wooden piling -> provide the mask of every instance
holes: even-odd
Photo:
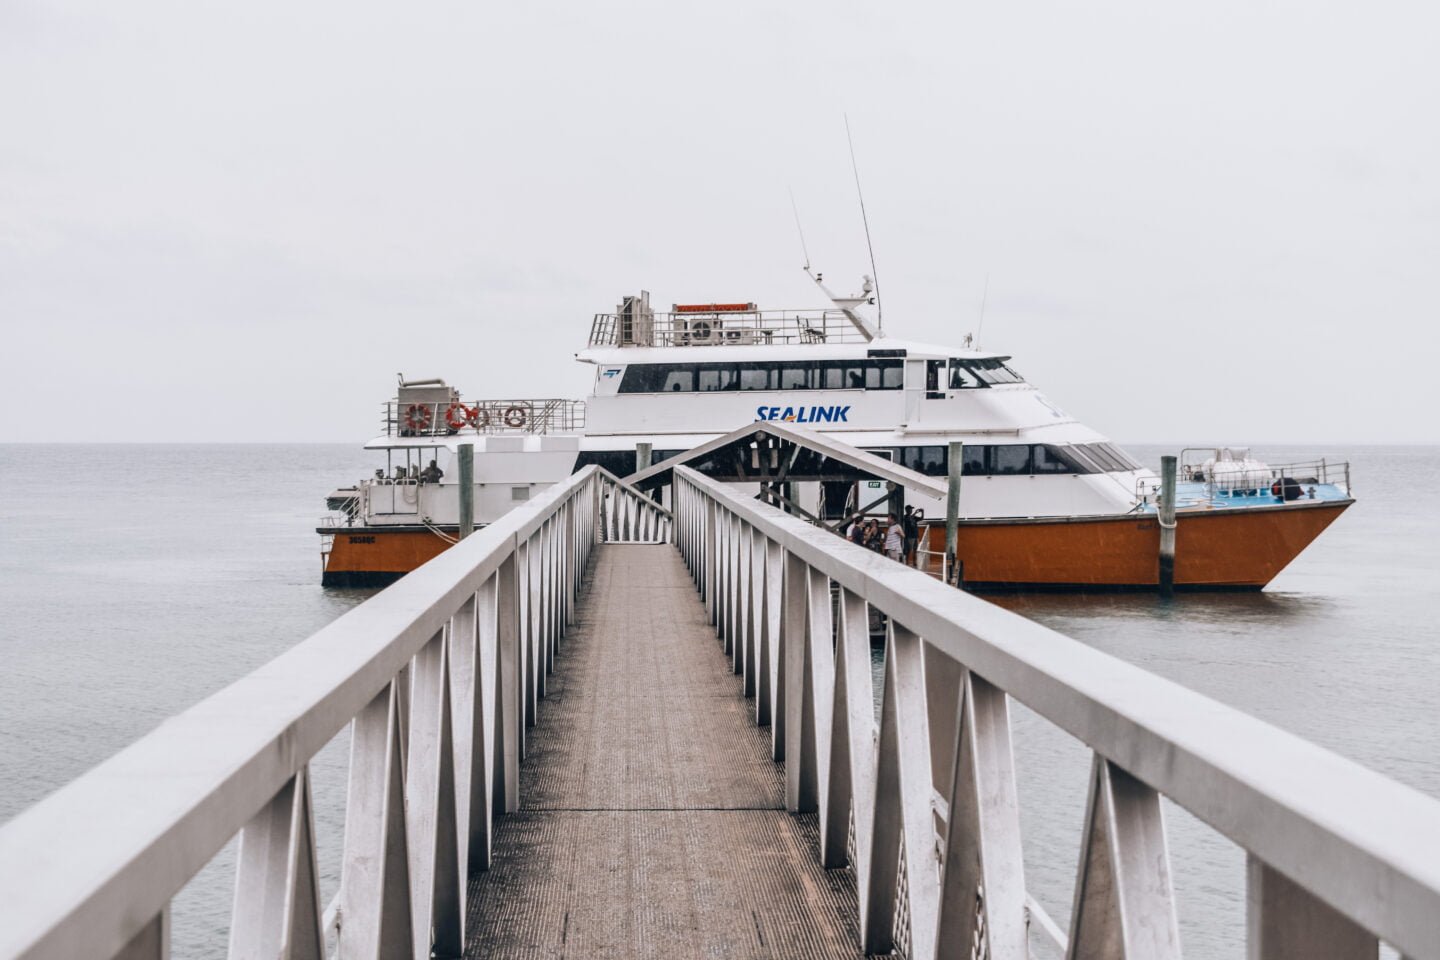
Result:
[[[947,581],[958,585],[961,579],[958,573],[957,558],[958,527],[962,465],[963,461],[963,442],[953,441],[948,444],[948,454],[947,467],[948,481],[946,505],[946,531],[945,552],[946,574]]]
[[[474,498],[475,494],[474,475],[473,444],[469,443],[458,444],[459,528],[458,538],[464,539],[474,532]]]
[[[1160,499],[1156,505],[1160,529],[1159,548],[1159,585],[1162,596],[1173,596],[1176,537],[1176,501],[1177,460],[1175,456],[1162,456]]]

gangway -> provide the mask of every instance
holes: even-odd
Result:
[[[1440,803],[1290,734],[861,548],[681,464],[672,467],[672,511],[596,466],[585,469],[467,539],[245,678],[184,713],[0,828],[0,958],[166,958],[172,898],[229,840],[241,837],[228,945],[230,957],[689,956],[1125,957],[1165,960],[1182,956],[1161,797],[1166,797],[1245,850],[1248,956],[1262,960],[1376,958],[1382,941],[1412,960],[1440,959]],[[1010,721],[1010,705],[1021,702],[1093,753],[1073,911],[1052,919],[1027,895]],[[325,744],[348,729],[351,742],[339,895],[322,905],[308,765]],[[870,662],[869,609],[888,623],[878,724]]]

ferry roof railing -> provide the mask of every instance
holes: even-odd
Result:
[[[588,347],[616,346],[659,347],[737,345],[864,343],[870,341],[841,310],[755,310],[744,311],[717,310],[713,312],[651,313],[622,314],[602,313],[594,315]]]
[[[821,865],[855,867],[863,951],[934,959],[940,946],[985,941],[992,957],[1027,957],[1031,921],[1066,956],[1121,956],[1176,960],[1182,955],[1161,797],[1167,797],[1246,851],[1249,955],[1270,960],[1377,957],[1377,937],[1411,960],[1440,957],[1440,802],[1301,738],[844,540],[682,465],[674,467],[677,542],[746,691],[754,693],[757,721],[772,727],[772,755],[785,764],[787,806],[793,811],[819,811]],[[1013,698],[1089,748],[1092,761],[1070,930],[1066,934],[1026,892],[1009,710]],[[874,610],[888,622],[880,721],[875,724],[869,623]]]
[[[0,959],[76,958],[154,960],[169,956],[170,899],[238,833],[240,838],[229,950],[230,957],[328,956],[323,939],[334,935],[340,957],[431,956],[432,929],[436,951],[457,957],[463,941],[462,889],[471,859],[489,858],[493,814],[519,809],[519,765],[558,638],[569,622],[588,556],[599,541],[658,542],[671,538],[671,513],[600,467],[590,466],[506,514],[252,673],[171,720],[0,827]],[[322,916],[308,762],[348,725],[352,733],[340,894]]]
[[[1303,488],[1332,487],[1342,493],[1345,499],[1353,497],[1350,462],[1322,458],[1281,464],[1235,461],[1236,466],[1216,471],[1194,456],[1198,453],[1210,453],[1212,448],[1186,448],[1181,452],[1178,470],[1180,484],[1202,484],[1203,500],[1219,502],[1223,497],[1248,493],[1263,496],[1270,492],[1273,484],[1286,480],[1293,480]],[[1158,501],[1159,481],[1153,475],[1139,477],[1136,483],[1136,500],[1140,505]],[[1333,493],[1323,499],[1334,499]],[[1218,456],[1220,449],[1212,451]]]
[[[385,436],[408,437],[447,437],[463,434],[544,434],[581,432],[585,425],[585,401],[560,398],[517,399],[461,400],[454,401],[406,403],[387,401],[382,407],[382,428]]]

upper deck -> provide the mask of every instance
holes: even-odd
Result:
[[[728,304],[675,305],[673,312],[655,312],[641,298],[627,298],[615,313],[599,313],[593,317],[588,347],[672,347],[850,343],[868,343],[872,338],[843,310],[760,310],[754,303]]]

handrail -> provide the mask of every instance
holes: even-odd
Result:
[[[586,404],[584,400],[565,398],[504,398],[475,400],[467,404],[464,400],[404,403],[397,400],[386,401],[382,406],[382,426],[387,436],[414,437],[448,437],[460,435],[510,434],[514,433],[543,434],[558,432],[570,433],[582,430],[585,425]]]
[[[869,342],[842,310],[753,309],[741,311],[720,310],[709,312],[652,312],[622,319],[616,314],[595,314],[588,344],[592,347],[618,346],[663,347],[730,345],[814,344]]]
[[[842,540],[685,467],[675,470],[676,538],[723,642],[756,699],[756,719],[772,726],[773,756],[785,760],[788,807],[820,811],[822,864],[856,866],[864,951],[887,953],[901,930],[910,958],[934,958],[938,943],[970,943],[982,930],[992,957],[1026,957],[1026,897],[1007,703],[1013,697],[1093,750],[1090,796],[1071,928],[1072,956],[1091,956],[1091,938],[1111,934],[1125,942],[1124,955],[1162,959],[1181,955],[1159,796],[1167,796],[1247,851],[1252,955],[1267,959],[1375,955],[1377,937],[1415,960],[1440,957],[1440,802],[1287,732]],[[873,731],[867,604],[888,619],[883,708],[878,736]],[[938,858],[931,799],[938,791],[949,807]],[[853,819],[853,856],[845,850],[847,815]],[[832,584],[838,588],[837,619],[832,625]]]
[[[670,514],[599,467],[590,466],[516,508],[260,668],[188,710],[0,827],[0,958],[157,958],[167,955],[170,899],[237,833],[241,835],[230,956],[288,956],[323,947],[308,762],[348,724],[352,737],[338,924],[341,955],[371,957],[413,939],[417,957],[464,942],[463,888],[469,858],[488,859],[492,816],[517,809],[519,761],[589,557],[603,533],[621,526],[656,540],[669,539]],[[407,851],[403,864],[386,852]]]

